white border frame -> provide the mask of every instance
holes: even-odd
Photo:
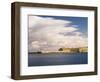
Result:
[[[20,17],[21,15],[20,20],[21,20],[20,23],[20,28],[21,26],[20,31],[21,35],[20,40],[20,75],[34,75],[49,74],[65,73],[68,73],[83,72],[91,72],[93,71],[94,73],[94,19],[95,21],[94,16],[94,11],[92,10],[79,10],[69,9],[65,9],[45,8],[33,7],[35,8],[31,7],[21,7],[20,10]],[[58,16],[68,16],[83,17],[88,17],[88,64],[80,65],[67,65],[51,66],[45,66],[33,67],[35,66],[31,67],[28,67],[28,44],[27,46],[28,40],[28,30],[27,23],[28,25],[27,19],[27,15],[30,15],[28,14],[39,15],[43,15]]]

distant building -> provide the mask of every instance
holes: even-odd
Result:
[[[57,51],[69,52],[79,52],[79,48],[61,48]]]
[[[88,48],[87,47],[84,47],[80,48],[61,48],[57,50],[63,52],[68,52],[68,53],[72,52],[70,53],[79,52],[87,52],[88,50]]]
[[[68,48],[61,48],[57,51],[67,52],[71,52],[72,51]]]
[[[78,51],[83,52],[88,52],[88,47],[83,47],[78,49],[80,50]]]

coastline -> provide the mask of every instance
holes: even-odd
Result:
[[[27,54],[30,54],[34,55],[32,54],[41,55],[70,55],[74,54],[75,55],[79,55],[79,53],[82,55],[84,53],[88,53],[88,52],[76,52],[78,53],[73,52],[67,53],[69,52],[61,52],[57,53],[57,52],[45,53],[40,53],[34,52],[30,52]],[[82,53],[82,54],[81,54],[81,53]]]
[[[82,47],[80,48],[59,48],[58,51],[45,51],[41,50],[34,52],[27,52],[30,54],[64,54],[77,53],[87,53],[88,51],[88,47]]]

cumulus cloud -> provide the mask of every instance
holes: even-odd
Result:
[[[87,37],[83,37],[84,35],[83,33],[79,31],[79,29],[75,26],[77,25],[72,25],[71,26],[72,22],[67,20],[56,19],[52,17],[48,17],[34,16],[29,16],[29,32],[28,39],[29,37],[28,44],[28,48],[29,52],[39,51],[43,50],[44,51],[58,51],[59,48],[64,47],[72,48],[73,46],[73,48],[78,47],[82,47],[87,46]]]

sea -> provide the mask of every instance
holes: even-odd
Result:
[[[28,54],[28,66],[44,66],[59,65],[71,65],[84,64],[88,64],[88,53],[64,53],[52,54],[54,53],[48,54],[38,54],[34,53],[36,54]]]

